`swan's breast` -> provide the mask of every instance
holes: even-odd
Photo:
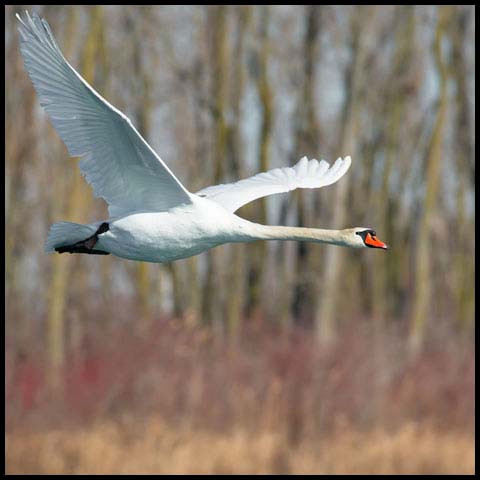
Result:
[[[235,217],[221,207],[211,206],[205,209],[202,201],[200,205],[196,204],[177,207],[166,212],[148,212],[136,213],[114,220],[110,222],[110,231],[99,237],[98,248],[105,248],[112,253],[124,258],[154,262],[167,262],[191,256],[202,252],[217,245],[230,241],[234,230]]]

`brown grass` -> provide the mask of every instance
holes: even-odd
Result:
[[[156,322],[146,336],[121,326],[87,332],[83,344],[68,352],[64,380],[59,390],[49,390],[46,354],[33,345],[20,353],[7,344],[6,393],[7,446],[6,453],[7,473],[207,473],[338,473],[349,474],[428,473],[474,473],[474,343],[450,337],[432,341],[413,358],[408,355],[405,334],[400,328],[377,336],[360,324],[341,332],[338,341],[329,348],[319,348],[309,330],[295,329],[283,332],[264,325],[251,325],[234,338],[222,337],[209,330],[167,319]]]
[[[244,473],[347,474],[474,474],[474,437],[463,433],[441,432],[434,428],[408,423],[391,433],[378,429],[362,433],[346,426],[336,429],[320,442],[302,442],[295,448],[289,448],[282,435],[273,431],[256,433],[235,429],[227,434],[183,428],[173,428],[158,418],[150,417],[143,422],[125,421],[101,421],[88,428],[31,432],[19,432],[7,434],[6,462],[8,474],[182,474]]]

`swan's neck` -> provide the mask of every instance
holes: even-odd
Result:
[[[251,240],[281,240],[308,241],[349,247],[353,246],[351,239],[351,229],[341,230],[332,230],[283,226],[270,226],[258,224],[251,224]]]

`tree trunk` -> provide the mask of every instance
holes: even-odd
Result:
[[[433,47],[434,57],[440,85],[436,118],[427,154],[426,177],[426,190],[418,232],[416,259],[415,286],[415,293],[409,339],[409,347],[412,354],[416,353],[422,346],[426,323],[430,314],[432,284],[434,280],[431,276],[431,257],[432,253],[430,233],[431,227],[430,222],[435,209],[436,197],[440,181],[439,174],[442,157],[443,135],[447,111],[447,89],[448,69],[442,55],[442,43],[447,26],[449,7],[439,6],[438,11],[438,18]]]
[[[228,130],[228,156],[231,174],[234,179],[240,179],[245,177],[243,140],[241,130],[241,103],[244,93],[246,77],[245,64],[245,51],[246,35],[249,29],[252,7],[248,5],[236,7],[236,14],[237,34],[232,57],[233,85],[230,93],[231,115],[232,120]],[[229,252],[231,257],[230,268],[228,274],[228,283],[229,287],[226,292],[226,315],[227,331],[234,337],[240,325],[245,299],[245,245],[241,244],[230,245]]]
[[[472,261],[474,255],[474,244],[471,234],[475,227],[467,216],[466,207],[466,194],[469,181],[474,184],[474,153],[470,108],[466,80],[468,76],[467,62],[465,58],[466,34],[470,11],[463,6],[456,6],[454,19],[451,30],[452,44],[451,69],[456,85],[455,108],[455,131],[457,158],[456,164],[459,176],[457,191],[457,209],[456,250],[454,262],[455,266],[456,278],[454,286],[455,292],[457,320],[459,329],[466,335],[471,334],[474,323],[475,293],[474,282],[475,265]]]
[[[211,98],[213,99],[213,151],[214,167],[213,184],[221,183],[225,173],[225,161],[227,149],[227,133],[226,116],[228,47],[227,24],[226,20],[228,11],[225,5],[208,6],[207,25],[211,32],[210,47],[212,70]],[[220,278],[223,268],[221,260],[223,249],[218,248],[207,252],[207,271],[203,296],[202,315],[204,323],[219,326],[223,323],[222,315],[223,305],[223,298],[221,298]]]
[[[387,119],[385,134],[385,162],[381,187],[378,191],[372,189],[373,193],[370,203],[377,213],[379,221],[376,225],[377,231],[387,239],[394,238],[395,231],[394,224],[396,216],[394,213],[398,206],[393,204],[394,200],[390,198],[390,180],[398,155],[400,143],[400,130],[404,117],[408,96],[409,85],[405,83],[408,79],[412,57],[415,38],[415,7],[411,5],[395,6],[397,10],[395,17],[397,30],[396,41],[396,49],[393,62],[392,77],[389,83],[397,86],[386,100],[387,107],[383,114]],[[373,259],[373,277],[372,304],[375,323],[381,331],[384,327],[386,317],[393,312],[389,294],[396,286],[390,283],[389,270],[391,266],[391,256],[400,255],[401,249],[398,251],[389,252],[389,256],[383,255],[376,255]]]
[[[65,355],[65,307],[67,299],[67,289],[70,283],[70,268],[74,259],[67,256],[54,255],[53,260],[53,267],[49,293],[49,302],[47,328],[47,347],[49,363],[49,383],[52,389],[57,390],[62,387],[62,372]],[[102,10],[100,5],[89,8],[90,18],[90,25],[81,60],[81,74],[89,84],[93,79],[99,33],[102,21]],[[72,191],[66,202],[66,220],[74,219],[79,222],[87,221],[87,212],[90,205],[91,192],[79,170],[77,162]],[[76,10],[73,6],[69,11],[71,16],[69,23],[72,27],[71,32],[76,22]]]
[[[346,95],[342,115],[342,134],[339,149],[342,155],[350,155],[355,156],[357,144],[355,140],[357,132],[359,107],[360,103],[359,92],[360,87],[364,85],[366,79],[363,71],[365,56],[364,36],[368,25],[374,12],[375,6],[357,6],[353,15],[351,23],[352,39],[351,49],[352,59],[350,67],[346,71],[344,79]],[[342,265],[343,260],[347,254],[346,250],[336,247],[325,247],[324,268],[321,284],[321,299],[318,306],[316,316],[316,335],[320,343],[327,343],[335,338],[335,314],[339,299],[339,284],[341,279]],[[346,201],[350,175],[346,175],[335,187],[336,191],[333,205],[332,228],[344,228],[346,217]]]
[[[318,5],[308,5],[305,12],[305,34],[303,46],[303,56],[304,60],[303,73],[303,92],[298,105],[296,134],[293,163],[297,162],[300,156],[306,155],[310,158],[314,158],[318,155],[319,139],[320,134],[316,112],[315,89],[317,82],[316,68],[321,16],[323,7]],[[313,262],[310,254],[312,245],[306,242],[297,242],[296,247],[297,263],[293,302],[292,307],[293,315],[297,322],[312,324],[313,316],[315,305],[315,295],[316,283]],[[309,224],[305,194],[303,190],[298,190],[296,194],[297,200],[297,221],[300,226],[305,226]]]
[[[136,112],[135,111],[136,125],[140,133],[148,143],[150,139],[152,108],[153,102],[151,92],[151,82],[149,72],[149,67],[145,66],[145,62],[142,57],[143,44],[145,28],[142,28],[146,20],[146,16],[150,15],[150,6],[144,6],[139,11],[139,18],[133,19],[131,24],[133,32],[132,33],[134,43],[133,60],[133,64],[135,69],[134,82],[134,93]],[[147,327],[151,319],[151,305],[150,301],[151,295],[150,264],[146,262],[137,262],[135,266],[136,270],[136,279],[137,307],[143,326]]]
[[[267,5],[263,5],[261,9],[260,22],[260,45],[257,54],[257,64],[255,69],[256,85],[261,107],[261,126],[259,144],[258,171],[263,172],[268,170],[270,145],[272,129],[273,101],[271,88],[268,73],[269,41],[268,31],[269,25],[269,10]],[[260,316],[264,313],[262,297],[263,291],[263,275],[265,270],[267,247],[266,242],[256,242],[250,245],[250,260],[247,274],[248,290],[246,310],[248,316]],[[266,198],[261,198],[246,209],[252,213],[255,221],[263,224],[267,223],[266,204]]]

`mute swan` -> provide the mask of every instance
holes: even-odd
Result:
[[[341,230],[327,230],[281,226],[268,226],[250,222],[233,214],[239,207],[258,198],[299,188],[318,188],[335,183],[347,172],[351,162],[350,157],[340,158],[331,166],[326,162],[304,157],[293,167],[274,169],[234,183],[208,187],[196,193],[189,192],[141,136],[126,116],[100,96],[74,69],[63,56],[46,21],[34,13],[32,19],[27,12],[24,21],[18,14],[21,50],[26,69],[34,85],[42,106],[50,116],[52,123],[66,145],[71,156],[81,156],[80,167],[95,196],[104,198],[109,206],[109,220],[85,225],[68,222],[55,223],[50,229],[45,248],[46,252],[101,254],[111,254],[127,259],[151,262],[168,262],[198,254],[215,246],[229,242],[249,242],[257,240],[286,240],[307,241],[359,248],[388,248],[370,228],[353,228]]]

